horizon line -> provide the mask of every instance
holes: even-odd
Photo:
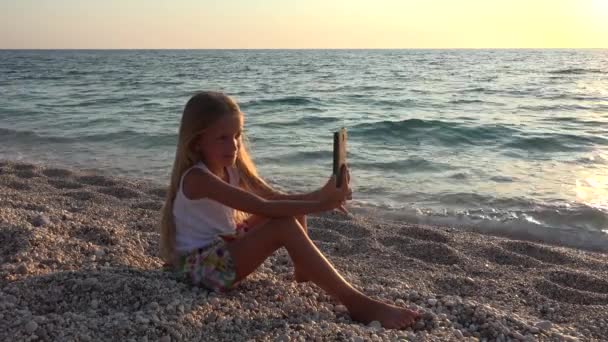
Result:
[[[123,50],[127,51],[140,50],[584,50],[601,50],[608,49],[608,47],[437,47],[429,48],[410,47],[406,48],[0,48],[0,51],[36,50],[45,51],[70,50],[79,50],[83,51],[87,50],[91,51],[98,50]]]

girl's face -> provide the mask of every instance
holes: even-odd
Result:
[[[203,131],[195,146],[202,153],[202,157],[208,167],[227,167],[233,165],[236,161],[241,143],[241,134],[243,127],[243,120],[242,115],[225,115],[213,124]]]

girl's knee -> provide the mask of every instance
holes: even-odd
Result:
[[[304,225],[306,222],[306,215],[301,215],[299,216],[295,216],[295,219],[302,225]]]
[[[295,226],[299,225],[298,221],[296,217],[282,217],[278,218],[274,218],[273,221],[277,222],[277,224],[285,226]]]
[[[276,225],[280,231],[289,231],[290,233],[297,232],[303,232],[303,229],[301,225],[296,217],[283,217],[279,218],[275,218],[272,220]]]

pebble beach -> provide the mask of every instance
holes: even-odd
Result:
[[[158,253],[158,221],[165,194],[165,185],[137,179],[116,177],[90,171],[0,159],[0,340],[7,341],[424,341],[608,341],[608,256],[607,252],[585,250],[484,234],[461,228],[418,225],[356,215],[347,217],[338,213],[309,216],[309,236],[348,281],[372,297],[422,311],[422,318],[408,330],[386,330],[376,322],[365,325],[352,321],[345,307],[331,299],[312,283],[297,283],[293,279],[291,262],[285,250],[279,250],[253,274],[234,289],[224,294],[217,294],[189,285],[163,269]]]

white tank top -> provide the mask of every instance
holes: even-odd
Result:
[[[235,232],[234,214],[234,209],[224,205],[216,201],[206,198],[193,200],[188,198],[184,195],[182,187],[185,175],[193,168],[199,168],[205,172],[212,173],[203,162],[199,162],[185,171],[181,178],[173,207],[174,222],[176,227],[176,252],[180,255],[186,254],[196,249],[205,247],[212,243],[217,235],[227,234],[231,234]],[[228,167],[227,169],[230,184],[238,187],[239,182],[237,170],[233,167]]]

